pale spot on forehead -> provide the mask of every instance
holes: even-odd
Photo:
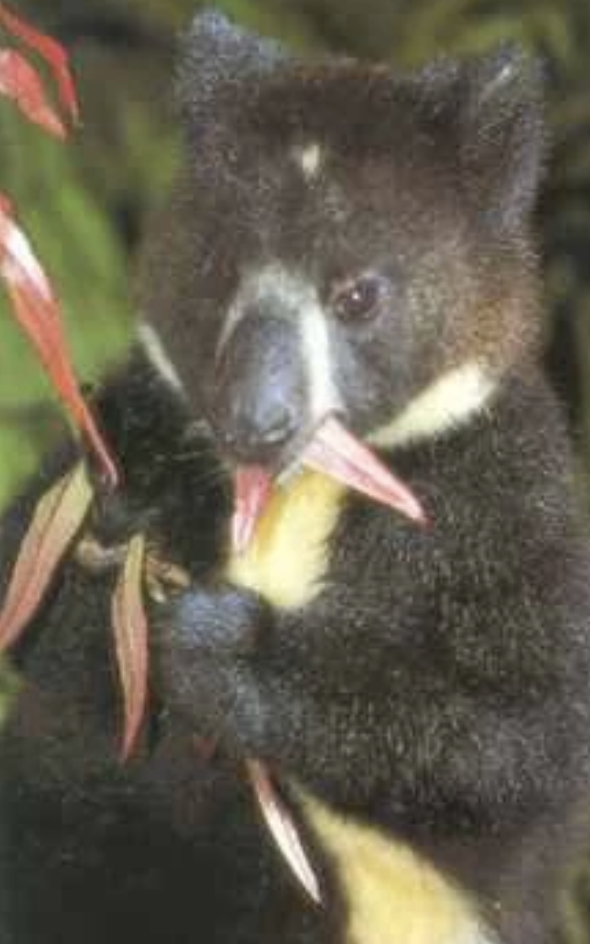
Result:
[[[310,142],[305,145],[296,149],[295,156],[297,162],[301,168],[305,179],[309,182],[313,181],[319,174],[322,168],[324,154],[321,145],[317,142]]]

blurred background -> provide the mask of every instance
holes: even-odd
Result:
[[[80,375],[91,385],[111,362],[121,357],[129,341],[132,321],[134,263],[145,216],[164,198],[175,165],[176,133],[169,94],[177,36],[200,5],[193,0],[15,0],[12,8],[61,40],[71,50],[82,104],[83,126],[66,147],[24,122],[8,102],[0,100],[0,190],[10,195],[64,303],[73,350]],[[590,468],[590,0],[208,0],[239,21],[301,50],[328,50],[387,60],[412,68],[439,54],[467,54],[488,50],[502,40],[514,39],[543,58],[547,79],[547,106],[552,145],[543,195],[538,208],[538,229],[546,276],[547,366],[565,402],[580,460],[580,481],[585,484]],[[60,428],[61,418],[36,362],[12,322],[5,299],[0,292],[0,506],[9,498]],[[584,871],[574,879],[574,891],[565,904],[567,940],[575,944],[590,941],[590,878]]]

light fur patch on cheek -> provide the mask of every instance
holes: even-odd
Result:
[[[184,387],[174,365],[169,357],[159,336],[153,327],[146,322],[142,322],[138,328],[138,336],[143,349],[150,362],[157,372],[167,384],[179,393],[184,394]]]
[[[460,426],[485,409],[496,389],[497,382],[479,362],[468,362],[442,376],[420,393],[389,423],[372,432],[368,438],[369,443],[381,447],[392,447],[432,438]]]

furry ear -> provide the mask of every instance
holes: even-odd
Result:
[[[536,196],[545,150],[545,135],[543,115],[541,70],[538,62],[530,59],[517,47],[505,46],[495,53],[467,67],[467,94],[463,109],[461,150],[464,170],[470,187],[482,209],[497,225],[508,230],[517,230],[525,223]]]
[[[272,71],[275,65],[286,57],[284,50],[274,41],[261,38],[231,23],[225,16],[213,10],[208,10],[197,15],[184,39],[182,44],[177,82],[177,99],[183,112],[190,120],[200,117],[225,91],[230,97],[237,83],[250,79],[254,82]]]

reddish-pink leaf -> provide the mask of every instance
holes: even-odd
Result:
[[[312,900],[318,905],[322,902],[319,884],[316,874],[310,863],[292,816],[273,785],[272,779],[266,768],[260,761],[252,759],[246,762],[247,771],[256,797],[266,824],[278,848],[297,879]]]
[[[0,648],[6,648],[15,642],[35,614],[57,569],[83,522],[91,504],[93,493],[83,464],[79,464],[76,468],[58,481],[39,501],[29,528],[22,542],[13,570],[0,616]]]
[[[328,416],[319,426],[299,456],[300,463],[336,480],[376,501],[399,511],[414,521],[424,525],[429,522],[419,501],[409,488],[382,462],[372,450],[353,434],[334,416]],[[234,511],[232,521],[233,552],[240,554],[247,549],[254,535],[258,523],[272,494],[272,476],[266,469],[256,466],[242,466],[237,469],[234,479]]]
[[[66,137],[66,128],[46,96],[43,84],[37,72],[21,54],[14,50],[0,50],[0,93],[5,95],[12,99],[29,120],[39,125],[52,134],[62,139]]]
[[[0,204],[0,278],[4,280],[17,321],[35,347],[56,391],[62,400],[75,425],[87,438],[111,485],[115,486],[119,479],[117,468],[106,444],[81,393],[67,348],[60,306],[47,277],[36,257],[26,236],[13,220],[6,207]]]
[[[112,600],[112,617],[117,661],[123,696],[124,727],[121,754],[123,761],[129,757],[136,742],[145,715],[147,703],[148,650],[148,624],[143,602],[143,593],[145,554],[145,536],[136,534],[129,543],[125,561]]]
[[[57,41],[35,29],[7,8],[4,3],[0,3],[0,25],[26,45],[37,52],[48,64],[52,71],[58,87],[61,101],[64,108],[72,121],[77,122],[79,115],[79,110],[75,88],[69,65],[68,57],[63,47]]]
[[[257,466],[239,466],[234,477],[234,511],[232,519],[232,543],[234,552],[241,555],[248,547],[251,541],[258,522],[272,493],[272,477],[264,468]]]
[[[428,521],[420,503],[409,488],[359,439],[353,434],[334,416],[328,416],[317,429],[301,455],[302,464],[334,478],[355,490],[378,502],[398,510],[412,520],[424,525]]]

